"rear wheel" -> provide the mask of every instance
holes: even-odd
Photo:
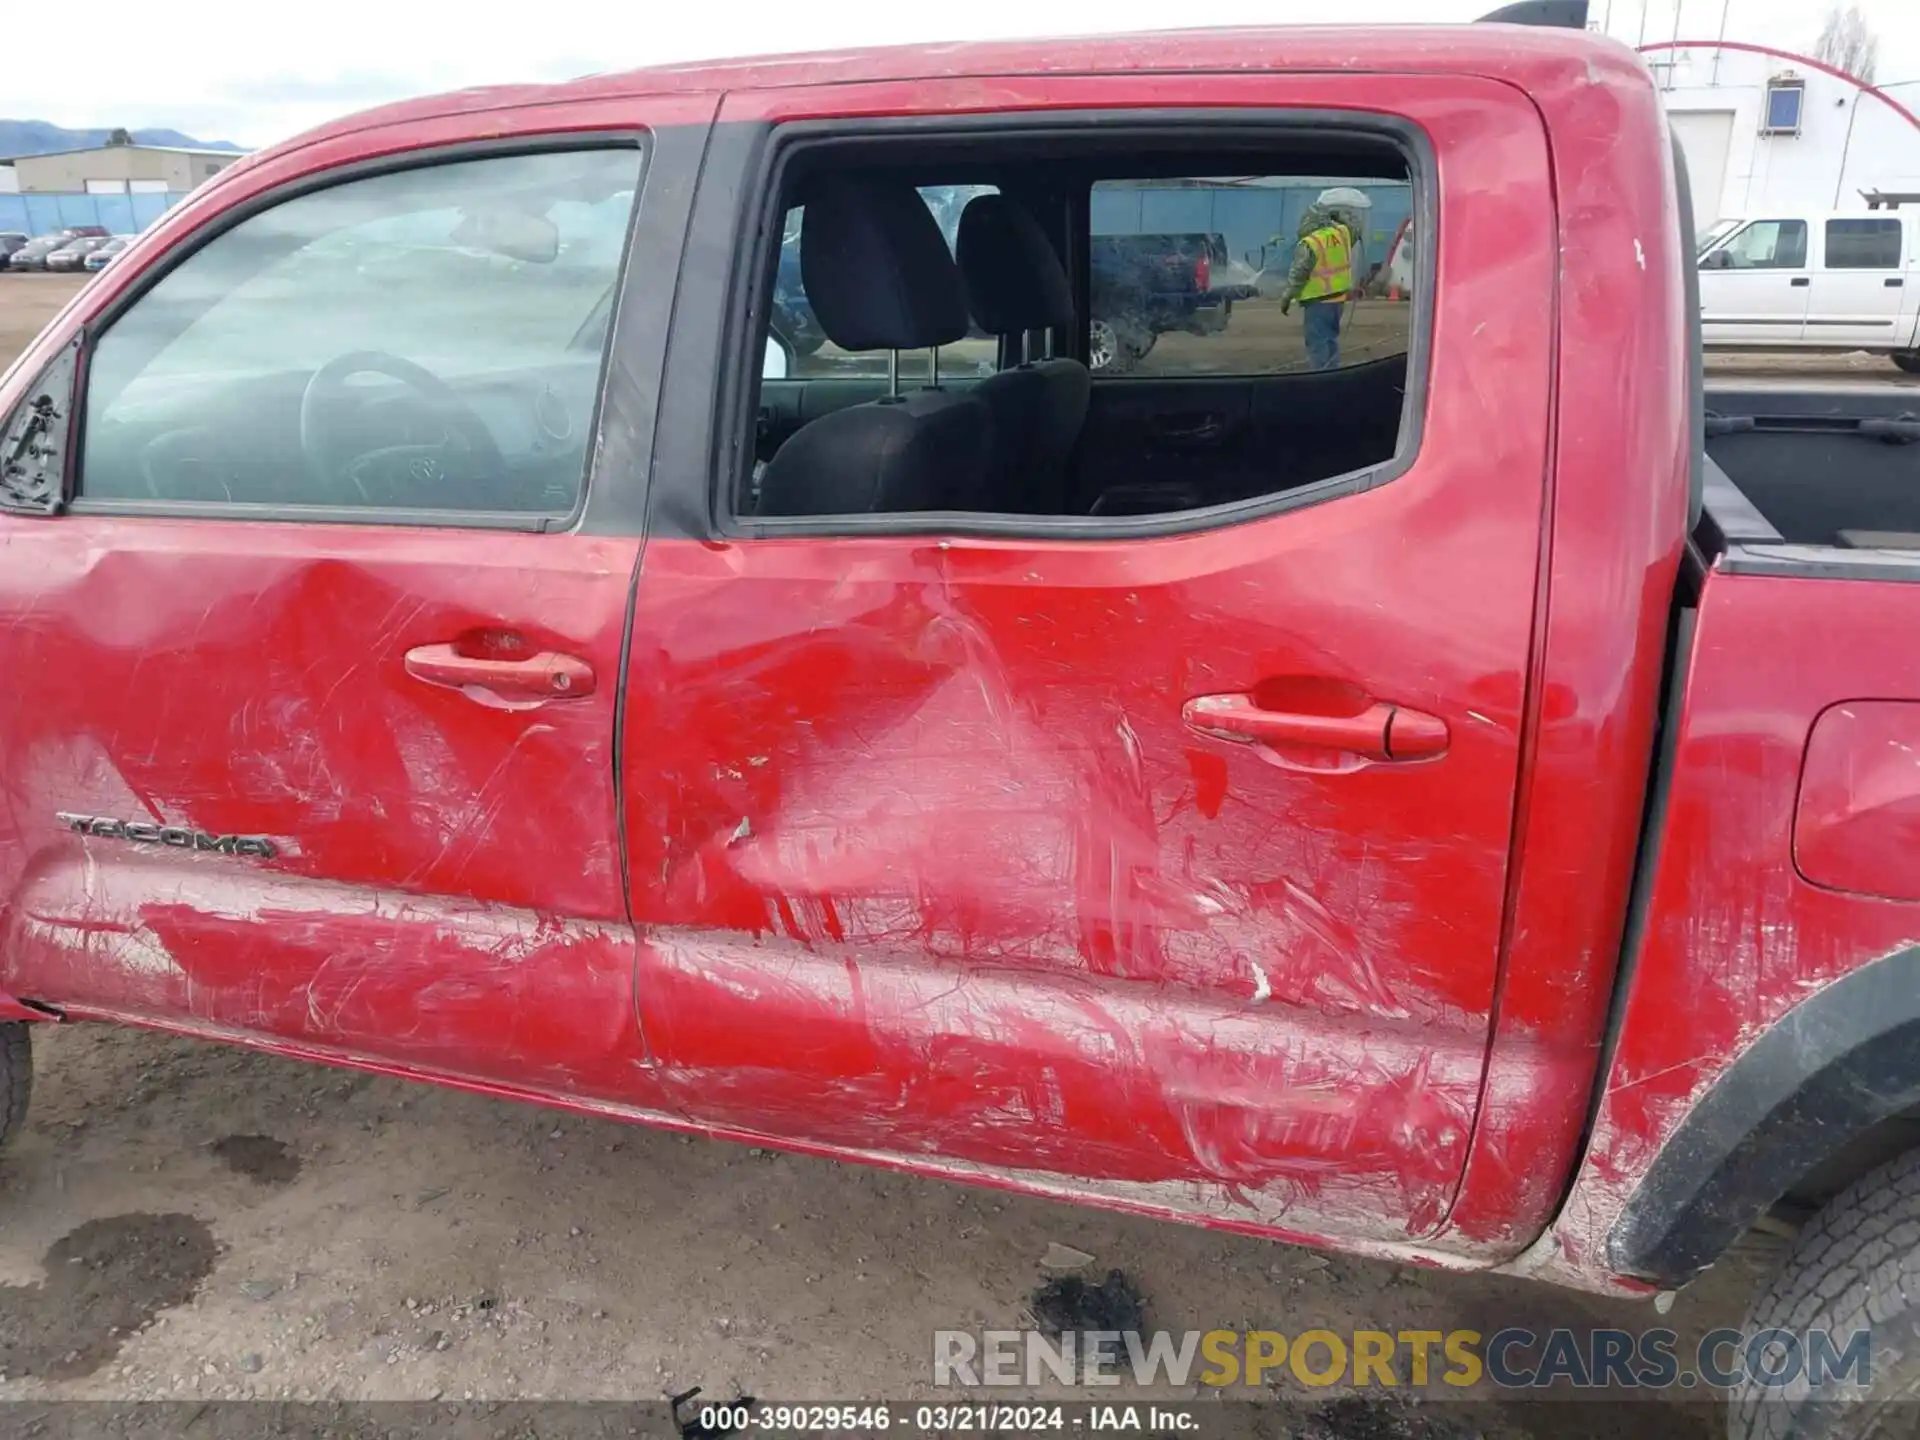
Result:
[[[1866,1174],[1826,1204],[1800,1234],[1782,1268],[1748,1310],[1745,1335],[1776,1328],[1789,1333],[1800,1349],[1798,1378],[1773,1389],[1752,1384],[1730,1395],[1729,1440],[1874,1440],[1912,1434],[1913,1401],[1920,1396],[1920,1151],[1913,1151]],[[1845,1357],[1850,1339],[1860,1331],[1871,1331],[1870,1387],[1841,1383],[1810,1394],[1805,1371],[1815,1336],[1823,1335],[1834,1356]]]
[[[1907,373],[1920,374],[1920,351],[1905,351],[1903,352],[1894,352],[1890,357],[1895,365]]]
[[[29,1026],[21,1022],[0,1023],[0,1145],[4,1145],[25,1123],[31,1093],[32,1065]]]
[[[1107,319],[1095,317],[1089,326],[1089,369],[1095,373],[1108,374],[1123,374],[1130,370],[1139,354],[1126,343],[1118,326]]]

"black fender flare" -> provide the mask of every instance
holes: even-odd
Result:
[[[1718,1076],[1660,1150],[1608,1235],[1608,1258],[1613,1270],[1670,1286],[1684,1283],[1708,1266],[1798,1180],[1872,1126],[1920,1103],[1920,944],[1910,944],[1861,966],[1811,994],[1769,1027]]]

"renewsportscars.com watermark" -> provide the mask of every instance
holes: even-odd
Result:
[[[935,1331],[931,1379],[940,1387],[1035,1387],[1049,1382],[1075,1386],[1141,1385],[1229,1387],[1294,1383],[1311,1388],[1492,1387],[1507,1391],[1733,1389],[1754,1385],[1770,1389],[1865,1394],[1873,1384],[1871,1331],[1713,1330],[1685,1349],[1672,1329],[1537,1330],[1511,1327],[1488,1334],[1472,1330],[1237,1331],[1067,1332],[1053,1338],[1031,1330]]]

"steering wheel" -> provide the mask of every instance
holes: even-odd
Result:
[[[493,435],[472,408],[443,380],[418,364],[384,351],[360,351],[340,355],[321,366],[308,381],[300,401],[299,444],[308,473],[323,492],[344,477],[368,505],[381,504],[370,490],[370,483],[393,495],[405,496],[409,486],[439,491],[456,478],[503,478],[506,462]],[[357,374],[379,374],[398,381],[424,400],[448,431],[437,443],[383,446],[338,461],[329,442],[327,415],[350,400],[345,381]],[[459,450],[470,464],[456,468],[447,462]]]

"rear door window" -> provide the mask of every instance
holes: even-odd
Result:
[[[1895,270],[1901,266],[1902,223],[1898,218],[1881,218],[1835,219],[1825,222],[1825,264],[1828,269],[1854,269]]]

